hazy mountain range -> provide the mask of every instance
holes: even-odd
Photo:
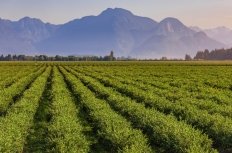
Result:
[[[41,20],[27,17],[23,18],[18,21],[13,21],[0,19],[0,53],[5,54],[28,54],[32,55],[37,54],[58,55],[106,55],[113,49],[117,57],[118,56],[130,56],[140,58],[158,58],[162,56],[175,57],[182,57],[187,53],[193,55],[199,50],[207,49],[211,50],[212,49],[232,46],[232,30],[223,27],[214,29],[203,30],[197,27],[188,27],[175,18],[167,18],[159,22],[157,22],[149,18],[137,16],[125,9],[116,8],[114,9],[107,9],[97,16],[87,16],[80,19],[76,19],[61,25],[56,25],[48,23],[43,23]]]
[[[189,27],[193,30],[197,32],[201,31],[205,32],[208,36],[218,41],[223,43],[228,47],[232,47],[232,30],[226,27],[223,27],[225,26],[209,29],[202,29],[198,27],[194,26],[196,27]]]

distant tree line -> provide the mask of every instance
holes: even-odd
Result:
[[[117,60],[122,61],[127,61],[131,60],[133,61],[137,60],[137,59],[129,57],[125,58],[126,57],[120,57],[116,58],[114,57],[114,53],[112,50],[109,55],[103,56],[62,56],[58,55],[54,56],[40,55],[31,56],[23,55],[10,55],[12,54],[5,55],[1,55],[0,57],[0,61],[113,61]],[[210,52],[209,50],[199,51],[197,52],[194,58],[187,54],[185,56],[185,60],[189,61],[192,60],[232,60],[232,48],[228,49],[219,49],[213,50]],[[162,60],[162,61],[171,60],[183,60],[181,59],[168,59],[167,57],[163,57],[159,59],[143,59],[145,60],[149,60],[153,61],[153,60],[157,61]]]
[[[207,50],[202,51],[198,51],[195,57],[193,58],[196,60],[232,60],[232,48],[228,49],[217,49],[210,52],[210,51],[206,49]]]
[[[113,61],[117,59],[114,56],[114,54],[112,50],[109,55],[103,57],[101,56],[62,56],[56,55],[56,56],[38,55],[33,56],[21,55],[13,55],[9,54],[4,56],[5,55],[1,55],[0,57],[0,61]]]

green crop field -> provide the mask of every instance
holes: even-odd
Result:
[[[223,62],[216,61],[212,62],[144,62],[139,62],[4,62],[0,63],[0,153],[31,153],[35,152],[76,153],[148,153],[152,152],[161,153],[232,153],[232,62],[227,61]]]

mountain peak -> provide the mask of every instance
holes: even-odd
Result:
[[[206,38],[207,36],[207,34],[205,32],[201,31],[200,32],[196,32],[195,35],[196,36],[203,38]]]
[[[194,31],[185,26],[182,22],[177,19],[172,17],[167,17],[169,18],[166,18],[160,22],[157,28],[157,33],[161,35],[166,35],[173,34],[175,33],[180,35],[181,36],[191,35],[195,32]]]
[[[26,16],[22,18],[18,21],[23,20],[30,20],[34,19],[28,16]]]
[[[41,54],[58,55],[70,55],[74,54],[85,55],[106,55],[111,50],[115,50],[115,56],[132,56],[140,58],[150,58],[164,56],[168,56],[179,57],[186,53],[190,54],[195,51],[207,48],[209,49],[220,48],[224,45],[209,38],[203,33],[197,33],[187,27],[176,18],[167,18],[158,23],[149,18],[135,15],[131,12],[125,9],[119,8],[108,8],[99,15],[85,17],[71,21],[65,24],[59,25],[46,24],[39,19],[25,17],[17,21],[12,21],[0,20],[0,52],[4,54],[10,53],[14,54],[21,53],[29,53],[33,54],[36,52]]]
[[[168,17],[164,19],[160,22],[175,22],[182,23],[176,18],[172,17]]]
[[[131,12],[128,10],[120,8],[108,8],[99,15],[133,15],[132,12]]]
[[[163,19],[160,23],[160,24],[165,25],[168,27],[166,28],[170,28],[171,25],[174,29],[174,27],[172,26],[179,27],[185,27],[185,25],[180,21],[176,18],[170,17]]]
[[[5,19],[0,18],[0,22],[3,23],[8,23],[12,22],[12,21]]]
[[[22,23],[29,23],[27,24],[36,23],[43,23],[40,19],[28,17],[27,16],[22,18],[17,22]]]

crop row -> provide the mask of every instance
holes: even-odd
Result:
[[[106,86],[112,87],[118,91],[134,99],[138,102],[141,102],[145,104],[150,107],[155,108],[160,111],[166,114],[173,114],[177,119],[186,121],[187,123],[204,131],[208,136],[214,140],[214,145],[218,147],[226,148],[230,148],[232,145],[232,120],[223,116],[219,114],[209,114],[207,111],[201,110],[194,106],[185,102],[177,102],[173,103],[170,101],[161,98],[148,91],[142,90],[135,86],[126,85],[116,80],[100,76],[93,73],[87,75],[94,77]]]
[[[72,88],[74,94],[79,97],[80,101],[86,108],[88,110],[91,117],[96,124],[96,127],[100,128],[99,129],[99,134],[105,139],[111,142],[113,146],[112,150],[115,147],[117,152],[134,153],[138,153],[151,152],[151,148],[149,147],[147,143],[147,139],[142,133],[140,130],[133,129],[130,123],[124,118],[112,110],[110,106],[103,100],[97,99],[91,91],[86,87],[73,75],[69,73],[65,70],[61,68],[62,73],[64,74],[67,81],[68,81]]]
[[[21,94],[30,84],[31,83],[45,70],[45,67],[43,67],[34,73],[32,73],[20,79],[15,83],[13,84],[8,88],[4,89],[0,91],[0,113],[5,113],[7,110],[9,105],[14,102],[14,98]]]
[[[221,105],[232,105],[231,100],[231,90],[214,88],[210,86],[206,86],[205,83],[206,81],[209,82],[215,79],[215,78],[209,78],[210,74],[207,74],[208,79],[202,79],[202,75],[191,74],[187,73],[181,75],[176,76],[175,73],[182,73],[178,70],[172,73],[173,77],[168,77],[166,73],[163,72],[157,72],[155,73],[149,69],[144,73],[148,73],[148,77],[144,77],[144,74],[141,74],[141,70],[136,71],[136,68],[123,71],[122,69],[96,68],[98,69],[94,71],[109,77],[114,77],[121,78],[121,80],[126,81],[130,80],[130,82],[136,83],[140,85],[144,85],[145,88],[149,87],[149,86],[156,90],[165,94],[167,98],[174,99],[190,97],[199,100],[199,99],[207,101]],[[86,67],[84,68],[78,68],[79,71],[91,71],[91,67]],[[223,75],[223,79],[216,78],[217,80],[222,80],[230,86],[229,81],[226,81]],[[193,75],[197,75],[196,76],[196,78],[187,78],[190,76],[195,76]],[[225,71],[224,75],[227,74]],[[161,75],[160,73],[165,73]]]
[[[20,79],[26,76],[32,74],[30,73],[35,73],[38,69],[38,67],[27,67],[25,68],[16,74],[14,76],[11,72],[9,77],[8,75],[7,78],[6,78],[2,81],[0,81],[0,90],[1,90],[8,87],[19,80]]]
[[[170,87],[166,89],[163,89],[157,88],[146,83],[140,82],[136,82],[135,80],[129,79],[125,77],[119,77],[118,75],[116,78],[114,74],[114,76],[110,76],[107,74],[102,74],[100,75],[106,78],[109,78],[120,81],[122,83],[127,85],[134,86],[140,89],[145,90],[149,90],[149,92],[153,92],[154,95],[156,95],[160,96],[160,99],[167,99],[170,101],[175,102],[173,103],[177,102],[177,103],[181,101],[183,103],[187,103],[194,106],[197,106],[199,109],[208,111],[211,114],[215,114],[217,113],[222,115],[226,117],[231,117],[232,119],[232,104],[230,100],[230,104],[217,104],[216,102],[208,100],[204,100],[195,98],[191,96],[185,96],[189,94],[184,90],[182,89],[177,90],[173,88]],[[93,74],[99,75],[101,74],[93,72],[90,74],[94,75]],[[78,69],[75,69],[80,72],[82,72]],[[82,71],[83,73],[86,71]],[[160,82],[159,85],[161,85]]]
[[[55,145],[54,151],[56,152],[60,152],[85,153],[89,152],[90,146],[90,144],[86,139],[83,133],[83,128],[81,124],[79,119],[77,118],[78,110],[75,105],[75,103],[74,98],[73,98],[68,90],[66,85],[63,79],[63,77],[55,66],[53,70],[52,83],[52,98],[51,111],[52,116],[51,125],[49,128],[49,132],[51,135],[51,140]]]
[[[90,88],[96,93],[104,98],[114,107],[121,113],[129,117],[132,122],[138,127],[140,127],[145,130],[152,131],[150,137],[153,137],[154,141],[150,143],[158,144],[162,147],[167,151],[178,152],[184,152],[182,153],[189,152],[216,152],[211,147],[212,140],[210,140],[203,134],[201,132],[194,129],[190,126],[181,121],[177,121],[174,117],[161,113],[155,109],[148,109],[142,104],[137,103],[129,98],[124,96],[117,92],[115,92],[113,88],[108,88],[103,85],[97,81],[89,77],[83,75],[72,70],[68,68],[68,72],[69,71],[74,74],[79,78]]]
[[[17,152],[23,152],[23,149],[28,132],[29,128],[32,126],[35,113],[39,104],[40,98],[45,88],[47,79],[50,74],[51,70],[51,67],[48,67],[45,72],[36,79],[28,90],[26,90],[20,100],[11,107],[7,113],[5,117],[1,117],[0,120],[0,152],[8,153]]]
[[[1,71],[0,76],[0,82],[1,82],[10,77],[17,75],[18,73],[25,72],[24,70],[31,66],[20,67],[18,66],[13,67],[9,66],[1,66],[0,64],[0,73]]]

